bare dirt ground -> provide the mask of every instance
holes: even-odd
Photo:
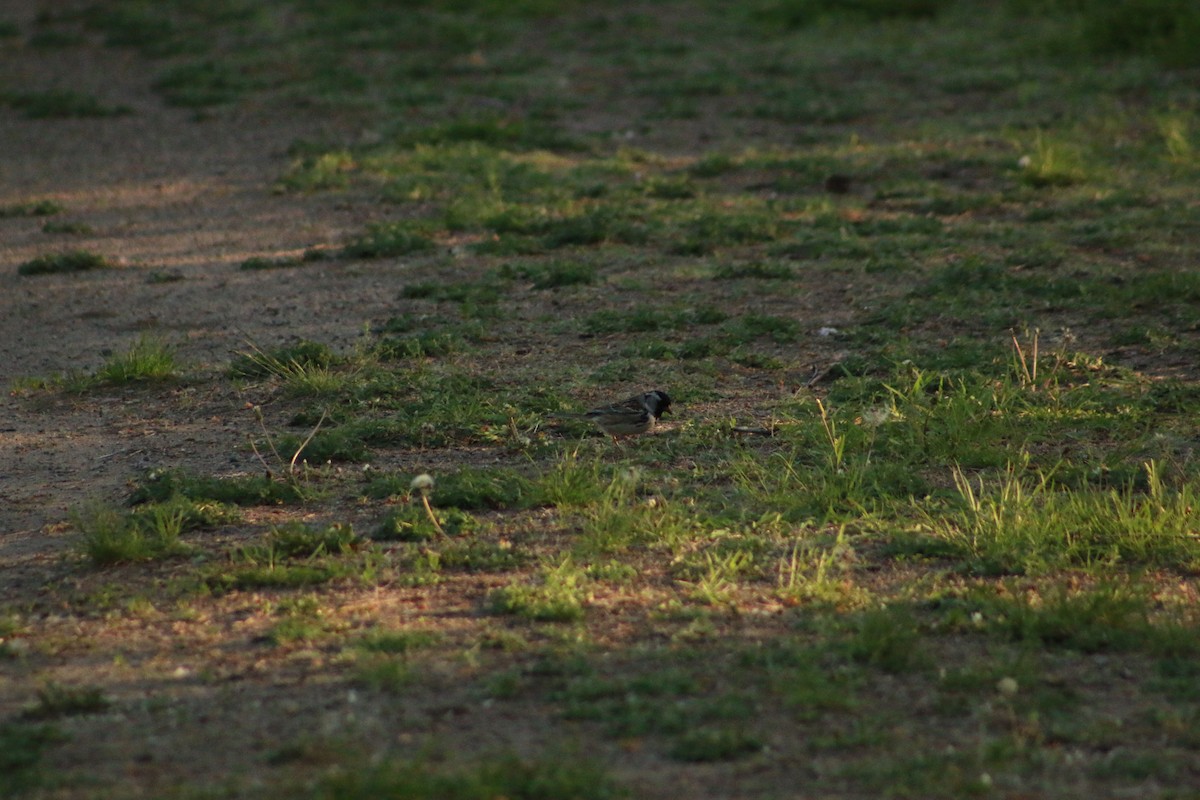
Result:
[[[0,71],[29,86],[71,85],[135,112],[111,118],[30,120],[11,110],[0,111],[0,204],[51,198],[67,209],[57,218],[88,225],[92,234],[44,234],[40,216],[0,219],[0,375],[7,386],[16,378],[94,370],[111,352],[124,351],[143,332],[156,333],[180,346],[179,356],[192,367],[221,366],[249,340],[268,347],[297,336],[338,344],[361,334],[363,322],[386,316],[392,273],[403,265],[379,263],[368,272],[344,265],[293,271],[284,281],[276,274],[236,269],[248,257],[287,254],[339,240],[346,230],[360,228],[372,210],[345,198],[277,196],[269,188],[287,162],[286,148],[299,138],[354,134],[347,126],[252,107],[218,113],[198,122],[189,111],[167,108],[148,90],[145,63],[120,50],[89,48],[47,53],[13,47],[0,51]],[[0,428],[0,568],[8,569],[54,545],[45,528],[63,519],[66,508],[89,495],[111,499],[139,467],[184,459],[208,467],[239,448],[249,422],[238,397],[211,396],[184,386],[161,408],[148,408],[145,398],[109,397],[100,402],[37,401],[5,396]],[[36,256],[80,247],[119,260],[124,269],[60,276],[18,277],[16,266]],[[9,2],[0,11],[17,19],[24,4]]]

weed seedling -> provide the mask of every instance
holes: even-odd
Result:
[[[130,348],[126,353],[113,356],[96,374],[97,379],[106,383],[117,385],[135,382],[163,380],[174,377],[178,371],[179,367],[175,359],[175,348],[161,340],[150,336],[142,335]]]

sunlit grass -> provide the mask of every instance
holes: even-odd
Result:
[[[1070,567],[1109,569],[1118,565],[1171,566],[1188,571],[1200,557],[1199,521],[1196,517],[1196,488],[1189,482],[1176,487],[1166,486],[1156,463],[1146,464],[1146,490],[1130,486],[1104,491],[1084,489],[1065,491],[1051,485],[1044,474],[1021,475],[1011,471],[990,487],[957,472],[954,478],[960,499],[959,508],[932,520],[935,531],[961,550],[979,570],[1036,573]]]

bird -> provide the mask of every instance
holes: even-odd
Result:
[[[620,438],[645,433],[652,429],[660,417],[669,412],[672,401],[668,394],[661,390],[654,390],[635,395],[623,401],[609,405],[597,407],[586,412],[581,416],[591,421],[603,432],[619,442]]]

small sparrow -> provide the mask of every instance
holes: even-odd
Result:
[[[622,437],[645,433],[652,429],[659,418],[670,410],[671,400],[665,391],[655,390],[633,396],[619,403],[592,409],[583,414],[584,418],[593,421],[601,431],[617,440]]]

